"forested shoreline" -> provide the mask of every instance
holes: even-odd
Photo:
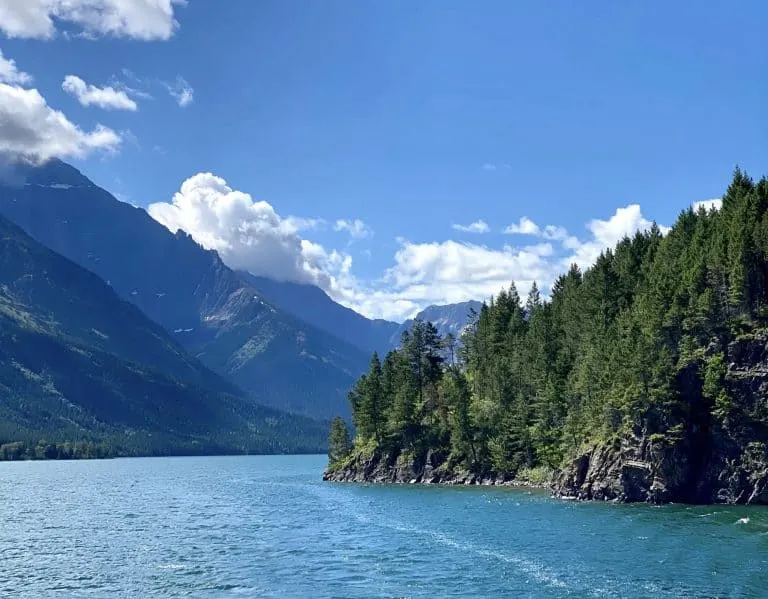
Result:
[[[78,442],[59,442],[55,443],[43,441],[33,442],[18,441],[0,444],[0,461],[60,460],[104,459],[116,457],[114,449],[106,443]]]
[[[345,443],[342,420],[335,421],[327,479],[393,482],[497,482],[521,479],[552,483],[555,493],[577,497],[651,501],[730,502],[768,502],[768,206],[768,180],[754,181],[737,168],[719,209],[685,209],[666,235],[655,225],[603,252],[592,267],[582,272],[576,265],[556,280],[546,301],[535,285],[523,300],[513,284],[475,314],[460,341],[440,338],[432,324],[417,321],[396,351],[372,358],[369,372],[361,377],[350,394],[356,438]]]

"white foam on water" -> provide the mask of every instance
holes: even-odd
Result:
[[[468,542],[458,541],[442,533],[425,531],[417,531],[431,537],[439,543],[462,551],[466,551],[479,556],[511,564],[519,570],[532,577],[538,582],[559,588],[567,588],[569,585],[557,575],[541,564],[525,558],[489,548],[480,547]]]
[[[741,517],[736,523],[736,524],[741,525],[747,524],[750,522],[750,518],[748,517]]]
[[[514,553],[495,549],[468,541],[459,539],[444,533],[386,519],[380,516],[380,511],[362,511],[360,498],[350,495],[342,499],[336,492],[330,496],[322,486],[313,488],[314,493],[334,512],[343,513],[361,523],[412,535],[424,537],[435,543],[463,552],[509,564],[517,571],[528,576],[538,583],[553,589],[560,589],[563,593],[579,597],[624,597],[629,581],[597,575],[590,576],[588,580],[574,580],[536,560]],[[637,585],[657,597],[678,597],[678,593],[670,594],[670,590],[662,588],[653,580],[632,582]]]
[[[344,501],[340,502],[338,497],[334,497],[333,504],[333,509],[337,510],[342,509],[353,518],[362,524],[371,524],[378,527],[393,530],[411,535],[426,537],[439,544],[453,548],[463,552],[468,552],[478,556],[503,562],[513,565],[517,570],[530,576],[538,582],[554,588],[568,588],[569,584],[559,575],[543,565],[530,559],[474,544],[466,541],[461,541],[438,531],[433,531],[410,525],[391,521],[361,513],[358,503]],[[589,589],[581,589],[589,593]],[[328,500],[327,496],[322,499]]]

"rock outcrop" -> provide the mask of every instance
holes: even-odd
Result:
[[[692,362],[679,371],[676,382],[685,413],[677,427],[662,434],[650,432],[661,428],[650,413],[642,429],[613,442],[593,445],[555,474],[549,486],[555,496],[575,499],[659,503],[713,503],[768,504],[768,333],[762,332],[734,340],[724,347],[713,344],[707,355],[722,355],[724,367],[722,386],[726,403],[722,405],[706,399],[702,387],[701,371],[708,356]],[[368,453],[357,453],[325,473],[324,480],[348,482],[468,485],[517,485],[531,483],[500,473],[474,473],[439,452],[429,451],[421,455],[391,454],[378,449]],[[720,410],[719,417],[713,417],[714,410]],[[546,486],[540,483],[531,486]]]
[[[736,503],[768,504],[768,334],[760,333],[733,341],[724,348],[713,346],[711,352],[723,352],[725,368],[723,386],[727,403],[720,406],[705,401],[697,371],[701,364],[693,363],[680,371],[677,382],[688,413],[683,426],[673,440],[643,433],[625,438],[619,443],[591,447],[582,455],[565,466],[554,481],[553,491],[556,496],[634,502]],[[715,420],[711,413],[718,408],[725,416]]]
[[[343,463],[327,470],[322,477],[325,481],[391,484],[426,484],[547,487],[549,484],[541,484],[518,478],[514,478],[495,473],[473,473],[461,465],[452,462],[443,454],[429,450],[425,454],[415,455],[404,452],[397,454],[384,452],[378,449],[371,453],[355,453]]]

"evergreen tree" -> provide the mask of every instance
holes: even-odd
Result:
[[[337,417],[332,420],[330,429],[329,440],[329,451],[328,456],[330,466],[340,461],[349,455],[351,451],[351,445],[349,432],[346,424],[341,417]]]
[[[743,440],[768,443],[768,420],[763,411],[751,409],[727,392],[725,354],[730,341],[768,328],[768,180],[756,184],[737,168],[720,210],[682,210],[673,228],[664,235],[658,225],[620,240],[614,248],[607,249],[584,272],[575,264],[552,284],[550,299],[544,300],[534,282],[523,307],[514,282],[472,315],[459,343],[451,337],[442,340],[433,324],[417,320],[382,364],[374,354],[370,368],[349,394],[358,435],[363,442],[373,441],[390,452],[435,450],[476,473],[514,475],[519,469],[541,465],[556,468],[594,444],[627,442],[642,439],[665,445],[678,443],[687,430],[703,434],[718,427]]]

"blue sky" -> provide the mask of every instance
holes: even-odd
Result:
[[[85,136],[100,124],[115,135],[56,146],[58,152],[119,197],[144,208],[170,228],[183,227],[233,265],[271,276],[319,284],[336,299],[371,316],[402,319],[427,304],[486,297],[514,278],[524,293],[534,278],[545,286],[573,260],[587,266],[601,248],[653,220],[670,225],[685,206],[721,195],[737,162],[756,177],[768,172],[768,55],[763,38],[768,6],[763,0],[727,2],[597,1],[593,2],[307,1],[292,0],[249,2],[91,0],[81,12],[61,8],[59,0],[28,0],[26,13],[17,0],[0,0],[0,51],[31,79],[6,77],[3,85],[38,93]],[[38,118],[40,110],[15,110],[12,103],[33,100],[6,89],[5,110],[15,118]],[[89,84],[102,89],[98,102],[84,106]],[[17,151],[46,154],[38,144]],[[475,232],[457,230],[477,222]]]

